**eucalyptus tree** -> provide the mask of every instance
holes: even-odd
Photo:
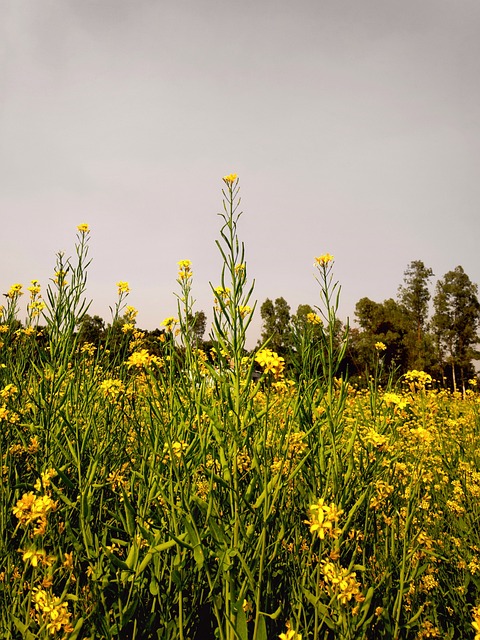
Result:
[[[461,266],[457,266],[454,270],[450,271],[441,279],[437,282],[434,303],[435,312],[432,320],[432,324],[437,343],[440,358],[443,364],[448,364],[451,368],[453,388],[457,390],[457,371],[460,375],[461,381],[464,387],[465,372],[472,373],[472,360],[479,355],[474,349],[475,344],[479,341],[478,331],[480,323],[480,303],[478,299],[478,285],[472,282]]]

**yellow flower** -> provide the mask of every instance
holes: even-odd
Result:
[[[30,561],[30,563],[33,567],[37,567],[39,563],[46,555],[44,550],[29,549],[29,550],[23,552],[22,558],[24,562]]]
[[[340,529],[337,527],[339,516],[343,514],[343,510],[339,509],[333,502],[329,507],[322,498],[317,503],[310,506],[310,520],[305,521],[305,524],[310,525],[310,533],[317,533],[321,540],[323,540],[326,534],[335,539],[340,535]]]
[[[474,640],[480,640],[480,605],[479,605],[475,607],[474,608],[472,612],[473,618],[472,626],[475,631],[475,636]]]
[[[387,349],[386,345],[382,342],[378,341],[380,342],[376,342],[374,346],[377,351],[384,351]]]
[[[127,294],[131,291],[130,290],[129,283],[125,281],[120,281],[116,283],[116,285],[118,289],[118,294],[120,295],[124,293]]]
[[[230,186],[231,185],[237,180],[238,176],[237,174],[233,174],[233,173],[223,177],[224,182]]]
[[[291,624],[289,620],[286,624],[287,629],[286,633],[282,633],[279,635],[279,639],[282,640],[302,640],[302,635],[296,632],[291,628]]]
[[[193,274],[191,268],[191,264],[192,264],[190,260],[186,259],[187,260],[182,260],[177,263],[179,268],[178,277],[181,280],[187,280],[193,276]]]
[[[311,312],[307,314],[307,322],[313,325],[321,325],[322,321],[321,317],[317,314],[313,312]]]
[[[5,295],[11,299],[12,299],[21,295],[23,295],[23,292],[21,291],[22,287],[22,284],[16,283],[11,286],[7,294]]]
[[[85,223],[83,223],[77,226],[77,230],[81,233],[84,234],[89,232],[89,225]]]
[[[170,457],[170,450],[175,458],[180,459],[182,458],[185,451],[188,447],[188,445],[184,440],[171,443],[171,448],[168,442],[164,443],[163,451],[164,455],[163,462],[165,463],[169,461]]]
[[[334,260],[334,256],[332,256],[332,255],[328,253],[314,258],[316,267],[317,266],[324,267]]]
[[[125,390],[123,382],[119,379],[105,379],[100,385],[100,389],[103,394],[105,398],[116,399]]]
[[[142,349],[131,354],[127,361],[127,367],[135,367],[140,368],[149,365],[151,361],[151,357],[146,349]]]
[[[280,356],[275,352],[269,349],[263,349],[257,353],[254,360],[264,368],[264,374],[271,372],[276,379],[282,375],[285,365],[284,358]]]
[[[63,563],[63,567],[69,570],[73,570],[74,563],[73,558],[73,552],[70,553],[64,552],[65,561]]]
[[[166,330],[166,331],[170,332],[173,331],[174,326],[178,323],[178,319],[174,317],[167,317],[162,321],[161,326],[165,326]]]
[[[244,318],[249,314],[252,312],[252,308],[250,306],[246,305],[242,306],[239,306],[239,313],[242,318]]]

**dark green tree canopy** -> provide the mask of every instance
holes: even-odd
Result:
[[[429,288],[429,281],[434,275],[432,268],[426,268],[422,260],[416,260],[411,262],[404,273],[404,284],[399,286],[398,293],[398,302],[403,305],[414,323],[417,329],[421,331],[425,330],[429,313],[429,303],[431,296]]]
[[[444,277],[437,282],[434,304],[435,313],[432,319],[432,324],[437,343],[440,358],[443,362],[451,364],[452,369],[453,385],[456,389],[456,376],[455,369],[458,368],[463,379],[464,369],[469,367],[475,354],[473,347],[479,340],[478,332],[480,320],[480,303],[478,299],[478,286],[472,282],[461,266],[457,266],[453,271],[449,271]]]
[[[289,344],[290,328],[290,306],[283,297],[279,297],[273,303],[268,297],[261,306],[260,311],[262,322],[261,344],[270,339],[268,347],[283,356],[288,348]]]

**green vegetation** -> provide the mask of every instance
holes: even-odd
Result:
[[[59,255],[56,273],[43,300],[38,282],[30,285],[29,315],[25,327],[17,320],[21,285],[10,287],[0,326],[0,449],[2,481],[0,485],[0,633],[5,640],[58,638],[101,640],[125,639],[318,640],[456,638],[480,638],[480,472],[479,467],[480,403],[474,378],[464,394],[434,387],[430,373],[412,369],[396,380],[383,374],[393,360],[377,324],[361,328],[375,343],[361,343],[371,375],[365,388],[350,383],[347,374],[350,330],[338,321],[339,285],[334,280],[332,255],[315,257],[320,294],[317,307],[302,306],[288,321],[288,334],[282,334],[284,355],[273,350],[273,338],[249,354],[244,345],[254,309],[244,247],[239,238],[239,180],[233,175],[224,177],[224,207],[218,244],[224,266],[212,290],[215,300],[209,351],[200,348],[204,318],[192,306],[194,272],[188,259],[178,262],[178,317],[166,318],[157,333],[136,328],[136,310],[127,304],[129,284],[120,281],[111,324],[89,317],[85,295],[89,228],[79,225],[75,261]],[[420,359],[428,340],[424,309],[402,290],[400,302],[387,305],[390,314],[408,309],[405,333]],[[462,324],[448,326],[466,339],[444,341],[453,365],[465,372],[472,342]],[[436,311],[451,314],[457,291],[477,292],[465,279],[444,278]],[[407,276],[405,287],[430,276],[416,265]],[[269,312],[286,314],[288,305],[278,301],[264,307]],[[374,303],[366,317],[386,312]],[[439,318],[435,335],[447,337]],[[418,300],[426,298],[421,285]]]

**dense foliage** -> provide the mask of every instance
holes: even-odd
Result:
[[[202,320],[192,307],[193,270],[188,259],[178,262],[179,317],[165,319],[156,336],[136,329],[136,310],[127,305],[128,283],[118,282],[119,296],[109,328],[96,318],[86,321],[85,293],[89,230],[86,224],[79,225],[75,262],[60,255],[55,277],[43,300],[39,283],[32,283],[26,327],[17,321],[20,284],[10,287],[0,327],[0,446],[2,481],[0,485],[0,630],[3,639],[65,638],[95,640],[125,638],[253,640],[362,639],[480,638],[480,471],[479,467],[480,401],[473,378],[465,394],[435,389],[428,372],[410,370],[395,384],[380,385],[388,360],[388,347],[379,340],[370,349],[371,376],[363,389],[349,382],[342,368],[348,353],[349,331],[337,319],[339,285],[333,279],[333,257],[327,254],[315,258],[320,292],[318,308],[299,310],[292,321],[288,362],[267,343],[248,355],[244,344],[253,311],[243,244],[238,240],[238,179],[233,175],[224,177],[224,208],[218,245],[225,262],[218,286],[211,286],[215,301],[210,353],[198,348]],[[88,340],[100,330],[99,346]]]

